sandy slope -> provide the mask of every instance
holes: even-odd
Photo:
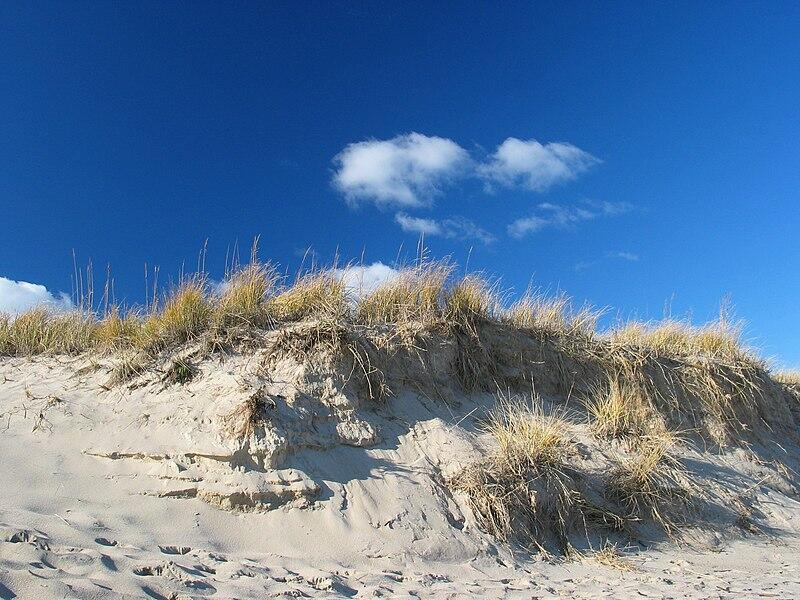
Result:
[[[105,362],[92,369],[87,359],[0,359],[0,598],[57,598],[182,597],[261,598],[274,596],[497,597],[662,597],[689,598],[800,597],[800,568],[798,564],[800,505],[790,484],[736,452],[715,458],[714,468],[745,491],[763,534],[732,534],[725,528],[702,535],[691,548],[664,544],[627,555],[628,572],[599,564],[595,560],[547,561],[512,553],[478,530],[457,497],[451,496],[442,479],[479,456],[474,419],[492,398],[480,396],[448,404],[403,390],[380,406],[367,406],[320,373],[289,361],[275,363],[267,375],[255,368],[259,356],[204,360],[199,378],[185,385],[164,386],[156,376],[140,378],[134,385],[108,388]],[[242,442],[226,434],[227,416],[256,392],[270,399],[270,420]]]

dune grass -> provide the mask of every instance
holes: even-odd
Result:
[[[341,319],[348,312],[348,304],[345,286],[341,279],[335,276],[332,271],[317,271],[299,277],[294,284],[278,293],[268,304],[269,309],[278,321],[290,322],[313,318]]]
[[[500,396],[496,407],[489,415],[485,429],[491,438],[493,445],[486,459],[463,470],[452,482],[455,488],[464,493],[473,512],[482,528],[503,540],[516,539],[533,545],[543,550],[553,541],[561,552],[569,548],[569,532],[578,516],[581,497],[567,464],[576,453],[574,442],[570,438],[571,426],[556,412],[546,413],[537,397],[523,399]]]
[[[220,291],[214,300],[213,315],[212,319],[215,326],[224,328],[234,326],[264,328],[270,326],[274,320],[269,302],[276,290],[278,278],[276,271],[269,265],[254,263],[230,272],[220,287]]]
[[[653,323],[629,322],[610,331],[608,337],[613,344],[647,349],[657,354],[672,357],[700,357],[729,362],[757,360],[754,353],[746,348],[742,340],[742,325],[722,317],[718,320],[701,326],[695,326],[688,322],[671,319]]]
[[[663,427],[661,417],[653,408],[647,391],[633,379],[618,375],[611,375],[605,384],[595,386],[586,403],[592,431],[601,438],[620,438],[625,436],[642,435],[648,431]]]
[[[411,267],[401,269],[399,275],[359,299],[355,312],[355,321],[370,325],[388,324],[401,325],[416,323],[430,325],[439,322],[442,316],[442,305],[447,284],[452,272],[452,267],[446,262],[439,263],[424,263]]]
[[[711,430],[706,421],[713,421],[720,440],[749,430],[763,415],[762,389],[770,376],[764,365],[742,342],[741,327],[723,315],[718,321],[700,326],[670,319],[660,323],[628,323],[601,334],[595,333],[599,312],[586,307],[576,310],[564,294],[548,297],[530,291],[506,309],[499,288],[475,273],[455,278],[452,262],[419,261],[360,298],[349,297],[339,269],[318,269],[299,275],[292,284],[281,284],[272,265],[259,263],[254,257],[250,264],[231,270],[221,285],[210,286],[206,274],[184,277],[172,291],[143,310],[110,307],[102,317],[85,310],[58,313],[40,306],[14,318],[0,316],[0,354],[11,355],[137,350],[153,355],[207,337],[206,348],[215,351],[244,339],[257,346],[264,336],[248,334],[311,319],[331,324],[336,331],[346,327],[367,338],[379,330],[390,335],[424,329],[454,341],[453,371],[465,391],[496,389],[515,368],[521,380],[530,381],[533,372],[548,368],[543,379],[556,380],[558,393],[570,393],[577,384],[593,388],[586,405],[598,436],[615,437],[642,433],[644,422],[654,415],[684,416],[690,426]],[[501,331],[534,333],[524,344],[541,344],[539,351],[492,346]],[[409,343],[416,348],[416,332]]]
[[[206,282],[203,276],[189,278],[180,284],[168,295],[162,308],[155,308],[144,318],[138,345],[148,351],[157,351],[166,347],[184,343],[197,337],[208,328],[214,311],[207,295]]]
[[[535,332],[540,332],[567,337],[591,337],[596,333],[598,319],[602,316],[602,311],[585,306],[575,310],[569,297],[562,293],[549,297],[541,293],[529,290],[525,295],[509,307],[505,313],[505,320],[515,327]]]
[[[500,302],[496,287],[492,285],[485,279],[477,275],[467,275],[453,284],[446,294],[444,316],[446,322],[452,325],[468,326],[473,328],[481,322],[494,318],[499,312]]]
[[[783,370],[777,372],[773,374],[773,378],[777,381],[786,385],[797,387],[800,387],[800,371],[794,370]]]
[[[123,314],[118,306],[113,306],[104,317],[97,322],[92,333],[92,342],[101,349],[114,351],[134,347],[140,342],[142,334],[142,320],[136,311],[130,311]]]
[[[13,319],[7,316],[0,317],[0,351],[4,354],[29,356],[48,352],[60,354],[75,354],[91,346],[93,341],[92,335],[96,324],[93,316],[80,311],[60,313],[44,307],[38,307],[21,314]]]
[[[670,534],[674,533],[690,505],[696,489],[686,469],[675,454],[674,449],[679,440],[673,433],[663,432],[659,434],[642,436],[635,441],[633,454],[619,463],[610,475],[606,487],[609,497],[621,503],[627,510],[629,519],[640,521],[645,520],[652,521],[660,525]]]

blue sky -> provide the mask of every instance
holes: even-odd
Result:
[[[143,263],[160,265],[163,275],[192,264],[207,237],[211,273],[222,272],[227,246],[261,235],[262,254],[293,271],[309,245],[325,261],[338,251],[343,258],[392,264],[400,251],[412,256],[422,229],[431,252],[497,275],[506,287],[524,291],[529,282],[613,309],[615,315],[657,318],[666,310],[702,321],[712,317],[727,294],[748,324],[748,337],[781,365],[800,366],[799,262],[800,110],[800,4],[787,2],[604,2],[474,3],[53,3],[0,4],[0,199],[3,228],[0,252],[0,304],[7,307],[46,292],[19,282],[70,292],[71,249],[101,272],[111,263],[119,299],[143,301]]]

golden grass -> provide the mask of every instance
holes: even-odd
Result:
[[[555,414],[545,414],[540,400],[534,397],[527,401],[521,398],[510,398],[500,395],[496,408],[490,412],[485,428],[494,440],[496,447],[493,451],[493,460],[501,469],[519,473],[534,469],[559,466],[574,447],[567,436],[571,428],[567,422]]]
[[[208,328],[212,314],[212,307],[206,295],[206,285],[202,276],[188,279],[178,286],[166,300],[161,311],[154,310],[144,319],[138,345],[148,351],[156,351],[166,347],[184,343],[198,336]]]
[[[142,320],[136,312],[131,311],[124,315],[121,314],[119,307],[115,306],[108,312],[104,318],[98,321],[92,334],[93,343],[103,349],[116,350],[132,347],[138,343],[141,338],[142,330]]]
[[[497,312],[500,303],[495,288],[479,275],[467,275],[451,287],[446,294],[444,319],[449,324],[474,326],[493,317]]]
[[[19,315],[13,319],[4,315],[0,320],[0,350],[3,354],[28,356],[45,353],[66,354],[79,353],[91,345],[95,322],[92,316],[81,311],[57,312],[45,307],[37,307]]]
[[[595,435],[606,438],[618,438],[630,435],[641,435],[648,431],[663,427],[661,416],[656,413],[652,406],[646,390],[633,379],[616,375],[610,377],[605,385],[596,386],[586,403],[590,419],[590,426]]]
[[[441,307],[443,302],[446,285],[452,270],[451,266],[443,262],[435,263],[431,262],[404,269],[394,278],[360,299],[356,308],[356,320],[367,325],[420,323],[424,325],[430,325],[439,321],[442,315]]]
[[[652,433],[645,425],[664,421],[671,427],[690,428],[721,444],[740,439],[764,423],[770,428],[785,420],[771,390],[767,368],[741,341],[741,327],[726,318],[699,327],[673,319],[658,323],[629,323],[601,335],[595,335],[598,312],[585,308],[575,311],[566,295],[548,297],[530,292],[503,312],[497,288],[475,274],[454,280],[451,263],[426,261],[401,270],[399,275],[353,303],[348,297],[338,269],[319,270],[300,276],[293,285],[278,288],[274,268],[254,262],[231,273],[217,293],[210,293],[203,274],[185,279],[167,298],[143,312],[112,307],[101,319],[88,311],[56,312],[38,307],[15,317],[0,317],[0,355],[72,353],[95,349],[113,351],[140,349],[152,354],[204,338],[206,351],[229,347],[231,342],[244,340],[255,348],[265,340],[257,331],[278,324],[314,320],[321,324],[310,346],[322,349],[328,331],[346,329],[347,343],[337,343],[335,351],[355,358],[369,383],[385,389],[376,374],[387,358],[358,347],[373,348],[377,339],[414,334],[407,345],[421,353],[426,343],[419,335],[439,335],[453,343],[452,372],[465,390],[490,389],[536,378],[557,393],[586,395],[593,428],[599,437],[619,437]],[[783,382],[799,381],[798,375],[780,374],[772,376]],[[514,336],[519,331],[548,333],[543,336]]]
[[[290,287],[286,289],[270,300],[268,307],[278,321],[298,321],[310,318],[328,318],[339,319],[346,315],[348,308],[345,284],[334,273],[327,271],[320,271],[302,276]]]
[[[695,326],[688,322],[669,319],[662,322],[652,323],[630,322],[614,329],[607,335],[613,344],[650,349],[660,355],[675,357],[705,357],[723,361],[755,360],[753,353],[745,347],[742,341],[742,324],[735,324],[723,319],[701,326]]]
[[[773,374],[773,378],[777,381],[783,384],[798,387],[800,387],[800,371],[794,370],[782,370],[784,371],[779,371]]]
[[[672,534],[688,508],[695,488],[684,466],[677,458],[673,450],[679,439],[673,434],[666,431],[660,434],[643,436],[636,441],[634,454],[621,462],[611,473],[607,483],[607,492],[609,496],[623,505],[628,512],[628,518],[634,520],[651,520],[661,525],[667,533]]]
[[[596,330],[598,320],[603,312],[586,306],[577,310],[573,309],[570,299],[564,294],[548,297],[539,293],[529,291],[520,299],[507,309],[504,316],[507,321],[517,328],[534,331],[541,331],[556,335],[592,337]]]
[[[482,528],[505,541],[518,537],[544,551],[551,540],[563,552],[569,548],[569,533],[582,499],[565,463],[576,454],[574,444],[569,437],[570,425],[557,414],[545,414],[539,399],[534,397],[528,400],[512,399],[500,396],[497,406],[489,415],[486,428],[494,444],[487,458],[463,470],[452,482],[455,487],[466,495],[468,503]]]
[[[277,276],[274,270],[270,266],[254,263],[231,273],[222,284],[222,291],[215,300],[213,318],[215,325],[222,327],[236,326],[255,327],[265,327],[270,325],[274,320],[270,312],[269,300],[276,290]]]

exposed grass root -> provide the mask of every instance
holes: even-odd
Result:
[[[230,412],[221,417],[222,430],[233,439],[242,439],[250,437],[266,417],[269,407],[275,408],[262,386],[254,392],[243,402],[237,406]]]
[[[107,385],[111,387],[126,383],[144,374],[148,369],[152,361],[149,355],[139,352],[128,352],[123,354],[112,368],[110,377]]]
[[[176,357],[170,361],[162,376],[161,380],[165,385],[184,384],[194,379],[199,371],[187,358]]]
[[[354,377],[368,399],[376,401],[383,400],[391,393],[385,378],[386,352],[381,350],[368,338],[341,323],[330,320],[324,320],[305,323],[279,331],[266,352],[262,366],[266,368],[281,358],[290,358],[300,364],[327,363],[333,372],[340,372],[334,367],[341,359],[349,363],[349,367],[343,370],[347,374],[343,383],[347,383]]]

